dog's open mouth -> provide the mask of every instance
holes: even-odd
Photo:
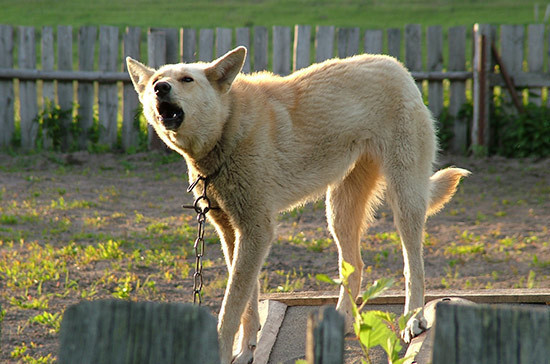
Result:
[[[168,130],[175,130],[179,128],[183,121],[184,117],[184,112],[180,106],[166,102],[161,102],[158,106],[157,110],[158,114],[158,119],[164,126]]]

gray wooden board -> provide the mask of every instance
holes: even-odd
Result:
[[[523,25],[502,25],[500,28],[500,55],[507,72],[510,74],[520,73],[523,69],[524,41],[525,29]],[[508,90],[503,90],[502,95],[504,102],[502,106],[509,114],[518,113],[512,103],[512,98]]]
[[[528,27],[528,52],[527,59],[529,72],[542,73],[544,65],[544,40],[545,24],[530,24]],[[542,88],[531,88],[529,91],[529,101],[540,106],[542,103]]]
[[[316,26],[315,45],[315,60],[317,63],[334,57],[334,44],[335,30],[334,26]]]
[[[148,36],[148,62],[150,67],[158,68],[166,63],[166,41],[165,34],[162,32],[149,31]],[[153,127],[149,124],[147,125],[148,135],[148,145],[149,149],[158,150],[162,150],[165,148],[163,143],[156,133]]]
[[[359,47],[360,29],[356,27],[351,28],[339,28],[337,34],[337,53],[339,58],[344,58],[359,54]]]
[[[21,147],[25,150],[32,150],[35,146],[38,129],[38,123],[36,123],[36,118],[38,114],[37,93],[36,81],[20,81],[19,86],[20,108],[19,107],[21,138]],[[19,44],[18,53],[19,67],[23,69],[36,69],[36,39],[34,27],[19,27]]]
[[[405,64],[409,71],[413,72],[416,71],[420,71],[423,69],[422,62],[422,29],[421,25],[417,24],[410,24],[405,26]],[[422,93],[422,83],[417,81],[417,85]]]
[[[294,40],[293,65],[293,71],[301,69],[306,67],[310,65],[310,48],[311,30],[311,26],[307,25],[295,25]]]
[[[57,51],[58,56],[57,58],[58,70],[65,71],[72,71],[73,67],[73,41],[72,26],[58,26],[57,31]],[[74,98],[74,90],[72,81],[58,81],[57,86],[57,95],[59,108],[66,113],[64,118],[60,121],[64,130],[71,130],[70,126],[73,122],[72,117],[72,113]],[[62,150],[68,150],[69,146],[72,142],[70,133],[65,133],[61,142],[61,146]],[[71,114],[67,112],[71,110]]]
[[[0,79],[0,148],[9,145],[13,138],[14,126],[14,97],[13,80],[4,80]],[[0,68],[9,68],[13,67],[13,51],[14,43],[13,39],[14,35],[13,28],[7,25],[0,25]]]
[[[370,29],[365,31],[364,42],[364,52],[372,54],[381,54],[383,51],[383,31],[378,29]]]
[[[197,39],[196,30],[192,28],[184,28],[180,31],[182,32],[181,37],[182,46],[181,44],[182,56],[182,62],[187,63],[192,63],[196,61],[196,56]]]
[[[251,67],[250,56],[251,52],[250,43],[250,28],[246,27],[236,28],[236,46],[245,46],[247,49],[247,55],[242,70],[243,73],[251,73]]]
[[[291,68],[291,31],[290,27],[274,26],[273,29],[273,73],[284,76],[290,74]]]
[[[214,29],[200,29],[199,34],[199,61],[208,62],[212,61],[214,57]]]
[[[468,136],[468,122],[467,118],[457,118],[461,109],[466,102],[466,82],[461,80],[451,80],[449,87],[449,114],[455,118],[453,124],[453,137],[450,148],[453,153],[458,154],[465,154],[467,150]],[[452,27],[448,29],[449,52],[448,71],[466,71],[465,55],[466,39],[466,28],[462,26],[458,27]]]
[[[391,28],[386,31],[387,35],[387,54],[391,56],[401,60],[401,29],[397,28]]]
[[[54,45],[54,34],[52,26],[46,26],[42,28],[41,41],[41,67],[43,71],[53,71],[54,69],[55,56]],[[43,81],[42,86],[42,111],[52,107],[55,105],[55,89],[53,81]],[[45,125],[42,125],[42,146],[47,149],[52,148],[53,142]]]
[[[98,115],[100,127],[99,140],[100,144],[106,145],[113,147],[117,141],[117,123],[118,101],[118,88],[116,83],[100,83],[98,93]],[[99,34],[99,67],[100,71],[108,71],[113,72],[117,70],[118,62],[118,27],[110,26],[101,26]]]
[[[253,70],[258,71],[267,70],[268,66],[268,32],[266,27],[257,26],[253,28],[254,34],[253,46],[254,58]]]
[[[124,150],[129,150],[130,148],[137,147],[139,142],[139,121],[136,116],[139,109],[139,103],[138,96],[131,83],[123,83],[123,101],[122,105],[123,109],[122,117],[123,117],[122,123],[121,138],[122,146]],[[140,59],[140,43],[141,29],[137,27],[127,27],[123,37],[123,56],[122,60],[123,66],[123,70],[127,72],[127,67],[125,59],[129,56],[135,59]]]
[[[228,28],[216,28],[216,57],[220,57],[222,56],[233,48],[232,29]]]
[[[441,26],[429,26],[426,34],[427,48],[427,71],[443,71],[443,32]],[[434,117],[438,119],[443,109],[443,81],[428,81],[428,105]],[[438,121],[438,129],[441,127]]]
[[[81,130],[78,142],[80,148],[85,149],[89,140],[89,134],[94,122],[94,103],[95,99],[93,82],[79,82],[77,87],[78,93],[78,122]],[[93,26],[84,26],[79,29],[78,37],[79,67],[79,71],[93,71],[95,63],[95,47],[97,39],[97,27]]]

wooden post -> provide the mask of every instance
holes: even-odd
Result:
[[[192,28],[181,28],[181,34],[180,38],[182,43],[180,47],[182,54],[182,62],[187,63],[192,63],[196,61],[196,44],[197,40],[196,34],[196,30]]]
[[[466,102],[466,82],[462,80],[451,80],[449,90],[449,114],[454,118],[453,129],[453,138],[450,147],[451,152],[455,154],[465,154],[467,150],[468,136],[468,120],[465,118],[459,118],[458,115],[461,109]],[[449,71],[466,71],[465,49],[466,45],[466,28],[462,26],[459,27],[452,27],[448,29],[449,53],[449,62],[448,67]]]
[[[410,24],[405,26],[405,65],[410,72],[422,71],[422,38],[421,40],[422,29],[421,25],[417,24]],[[422,81],[417,81],[416,83],[420,91],[422,92]]]
[[[148,62],[150,67],[157,68],[165,64],[166,62],[165,56],[166,54],[166,40],[164,32],[158,31],[152,31],[150,30],[148,34]],[[149,149],[154,150],[164,150],[164,144],[161,140],[152,126],[148,123],[148,145]]]
[[[138,111],[140,106],[138,96],[131,83],[123,83],[123,115],[121,135],[122,148],[127,151],[138,146],[139,142],[139,132],[140,132]],[[140,59],[140,55],[141,29],[137,27],[127,27],[123,39],[123,55],[122,62],[124,71],[127,72],[126,57],[130,56],[135,59]]]
[[[365,31],[364,43],[364,52],[372,54],[381,54],[383,50],[383,30],[370,29]]]
[[[78,121],[80,130],[80,134],[78,140],[78,144],[81,149],[85,149],[90,141],[89,136],[90,129],[93,127],[94,119],[94,86],[93,82],[78,82]],[[95,60],[95,46],[97,39],[97,28],[94,26],[84,26],[79,29],[78,45],[79,59],[79,71],[93,71]]]
[[[292,68],[294,72],[299,69],[304,68],[310,65],[310,46],[311,30],[311,26],[307,25],[295,25],[294,40],[293,66]]]
[[[53,27],[47,26],[42,28],[41,45],[41,63],[43,71],[54,71],[54,61],[55,57],[54,48],[54,40]],[[50,107],[55,106],[55,90],[53,81],[44,81],[42,87],[42,109],[43,111]],[[48,135],[48,131],[45,125],[42,125],[42,146],[47,149],[51,149],[53,146],[53,141]]]
[[[306,347],[306,359],[309,364],[343,364],[344,340],[344,333],[345,319],[332,307],[325,307],[318,312],[310,315],[308,319],[308,323]]]
[[[490,364],[495,363],[517,364],[524,363],[546,363],[550,355],[550,310],[544,307],[500,306],[451,304],[453,303],[438,303],[436,310],[436,319],[433,352],[433,364],[484,363]]]
[[[319,63],[325,60],[330,59],[334,57],[334,38],[335,30],[334,26],[316,26],[315,49],[315,62]]]
[[[214,29],[200,29],[199,34],[199,61],[207,62],[211,62],[214,57],[213,45],[214,45]]]
[[[112,147],[116,146],[117,138],[118,89],[116,83],[100,83],[98,93],[98,113],[100,129],[99,132],[99,143]],[[99,36],[99,70],[105,72],[113,72],[117,70],[118,60],[118,28],[113,26],[101,26]]]
[[[273,73],[284,76],[290,74],[291,68],[291,31],[290,27],[274,26],[273,29]]]
[[[254,44],[253,48],[254,52],[254,63],[253,67],[254,71],[258,71],[267,70],[268,66],[268,32],[266,27],[254,27]]]
[[[337,44],[339,58],[344,58],[359,54],[359,47],[360,29],[356,27],[352,28],[339,28],[338,31],[338,46]]]
[[[245,46],[247,49],[247,55],[242,70],[243,73],[250,73],[251,70],[250,59],[251,50],[250,45],[250,29],[246,27],[236,28],[236,46]]]
[[[388,48],[387,54],[397,59],[401,60],[401,29],[397,28],[391,28],[387,30],[387,50]]]
[[[473,120],[471,132],[471,145],[474,153],[487,153],[489,144],[489,82],[488,78],[490,71],[491,60],[490,57],[490,29],[488,25],[482,24],[474,24],[474,31],[473,79]]]
[[[220,57],[232,49],[232,29],[228,28],[216,28],[216,57]]]
[[[427,30],[427,72],[441,72],[443,69],[443,35],[441,26],[430,26]],[[428,81],[428,105],[435,119],[439,119],[440,115],[443,110],[443,81]],[[438,122],[439,128],[441,124]]]
[[[529,72],[534,73],[543,73],[544,55],[544,38],[545,24],[530,24],[528,27],[528,54],[527,58],[528,62]],[[529,91],[529,101],[540,107],[542,104],[542,88],[531,88]]]
[[[9,146],[12,140],[15,126],[14,109],[14,99],[13,80],[8,80],[0,79],[0,147],[5,147]],[[13,27],[6,25],[0,25],[0,68],[13,68]]]
[[[61,122],[62,128],[67,132],[63,134],[62,140],[60,141],[62,150],[67,151],[73,142],[71,133],[68,131],[72,130],[71,126],[73,123],[72,114],[74,95],[73,81],[58,81],[57,85],[58,101],[59,107],[65,114]],[[59,71],[72,71],[73,67],[73,45],[72,26],[58,26],[57,33],[58,58],[57,62]]]
[[[106,364],[115,363],[119,364],[142,363],[168,364],[175,363],[202,364],[219,364],[219,353],[215,318],[209,314],[206,309],[188,304],[182,304],[146,302],[132,302],[116,300],[105,300],[103,301],[84,302],[70,307],[65,311],[61,325],[58,364]]]
[[[36,118],[38,113],[36,81],[20,81],[19,88],[20,92],[21,146],[24,150],[32,150],[35,146],[38,128],[38,123],[36,123]],[[35,31],[34,27],[19,27],[19,47],[18,51],[19,67],[22,69],[36,69],[36,52]]]

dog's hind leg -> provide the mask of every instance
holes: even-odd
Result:
[[[360,238],[367,223],[372,217],[374,209],[378,203],[382,188],[380,181],[380,172],[378,164],[372,161],[366,156],[362,156],[356,163],[351,172],[339,183],[330,187],[327,192],[327,217],[329,229],[335,240],[338,248],[339,258],[340,275],[342,279],[342,261],[349,263],[356,269],[347,280],[354,300],[358,295],[361,287],[361,276],[364,265],[360,254]],[[351,303],[348,295],[342,286],[339,295],[337,310],[346,317],[346,331],[351,333],[353,324]]]

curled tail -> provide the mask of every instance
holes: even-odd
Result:
[[[436,213],[443,208],[443,207],[452,197],[456,191],[457,186],[462,177],[466,177],[471,173],[467,170],[459,168],[446,168],[436,172],[435,174],[430,177],[430,197],[428,211],[428,216]]]

